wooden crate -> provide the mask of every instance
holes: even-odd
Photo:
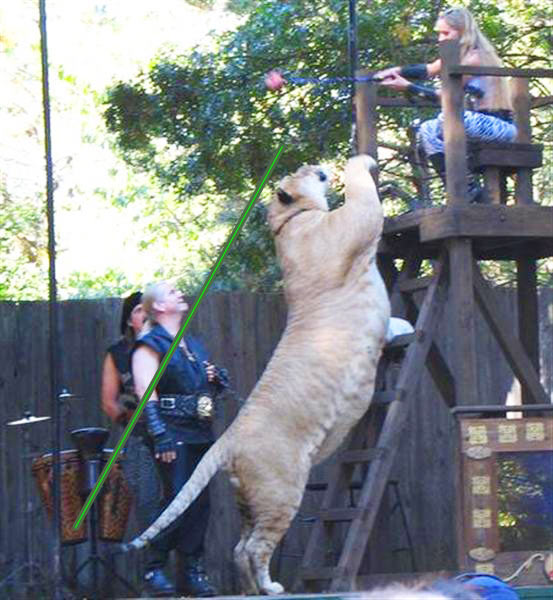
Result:
[[[465,418],[459,420],[459,505],[458,509],[459,565],[462,570],[493,574],[505,578],[513,574],[522,563],[536,553],[549,554],[553,546],[553,417],[499,418]],[[546,584],[542,563],[538,557],[535,563],[516,580],[518,585]]]

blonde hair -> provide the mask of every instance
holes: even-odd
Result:
[[[153,305],[163,297],[164,288],[169,284],[164,281],[160,281],[147,286],[142,296],[142,305],[146,315],[146,319],[139,336],[142,336],[149,332],[157,322]]]
[[[474,51],[478,53],[481,65],[502,67],[503,63],[492,44],[479,28],[471,12],[463,7],[452,7],[445,10],[438,18],[444,20],[451,27],[459,32],[461,64],[469,52]],[[487,77],[490,96],[490,103],[496,108],[512,108],[509,81],[506,77]]]

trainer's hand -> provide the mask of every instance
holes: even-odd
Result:
[[[175,446],[173,440],[170,436],[163,434],[163,435],[154,437],[154,453],[156,460],[166,463],[170,463],[176,459],[176,453]]]
[[[204,365],[208,381],[213,383],[216,379],[217,375],[217,371],[216,366],[208,362],[209,361],[204,361]]]
[[[380,83],[389,78],[399,74],[402,67],[396,66],[379,71],[373,74],[373,80],[377,81]]]
[[[397,73],[388,76],[378,83],[382,86],[399,91],[405,91],[410,84],[410,82],[406,79]]]

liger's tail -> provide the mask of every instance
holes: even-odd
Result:
[[[124,550],[140,549],[165,529],[184,512],[201,493],[218,470],[226,464],[228,452],[227,447],[228,436],[223,435],[208,451],[201,460],[188,481],[181,489],[169,505],[151,526],[139,536],[124,546]]]

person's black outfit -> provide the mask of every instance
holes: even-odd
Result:
[[[188,352],[179,346],[175,351],[156,387],[158,400],[147,402],[144,412],[148,434],[148,444],[153,455],[169,451],[176,451],[176,460],[166,463],[156,459],[156,465],[164,488],[164,509],[188,480],[198,463],[214,441],[210,419],[201,409],[207,397],[213,400],[218,392],[225,388],[228,382],[225,369],[217,369],[214,382],[208,382],[205,363],[208,359],[205,348],[196,340],[188,336],[185,340]],[[203,568],[204,540],[209,518],[209,494],[206,488],[183,515],[153,541],[150,548],[153,559],[149,564],[145,579],[149,589],[155,592],[156,580],[165,580],[162,570],[167,561],[169,551],[176,550],[183,568],[179,575],[181,582],[177,592],[185,595],[204,597],[215,595],[215,591],[209,582]],[[146,344],[163,358],[173,341],[173,337],[160,325],[155,325],[147,334],[137,340],[135,348]]]
[[[124,336],[108,348],[107,352],[112,358],[121,380],[119,394],[119,400],[122,406],[129,411],[134,410],[138,403],[135,392],[130,363],[131,352],[135,344]],[[139,421],[133,430],[131,435],[137,435],[142,437],[147,434],[143,423]],[[126,413],[118,419],[118,423],[123,426],[127,425],[130,416]]]
[[[128,411],[132,411],[139,403],[135,393],[131,369],[131,352],[134,346],[134,342],[129,341],[128,337],[124,336],[107,349],[107,353],[111,355],[121,380],[119,395],[120,402]],[[154,497],[154,493],[159,489],[156,481],[155,490],[152,488],[152,496],[141,507],[136,505],[138,524],[143,528],[158,517],[157,501]],[[153,475],[156,471],[153,466],[147,465],[149,474],[144,473],[144,465],[138,464],[137,457],[133,454],[132,466],[128,465],[132,471],[126,475],[132,479],[133,472],[140,468],[138,478],[145,477],[153,484]],[[144,420],[140,419],[132,430],[131,436],[138,439],[150,450],[149,440]],[[169,581],[158,576],[154,584],[158,594],[173,595],[175,589]],[[146,564],[156,566],[158,559],[158,555],[149,548],[146,552]],[[130,412],[125,412],[118,420],[118,424],[124,427],[128,424]],[[122,318],[122,331],[124,332],[123,323],[126,323],[126,319]],[[130,481],[131,486],[137,485],[137,481]],[[153,459],[154,463],[158,462]]]

